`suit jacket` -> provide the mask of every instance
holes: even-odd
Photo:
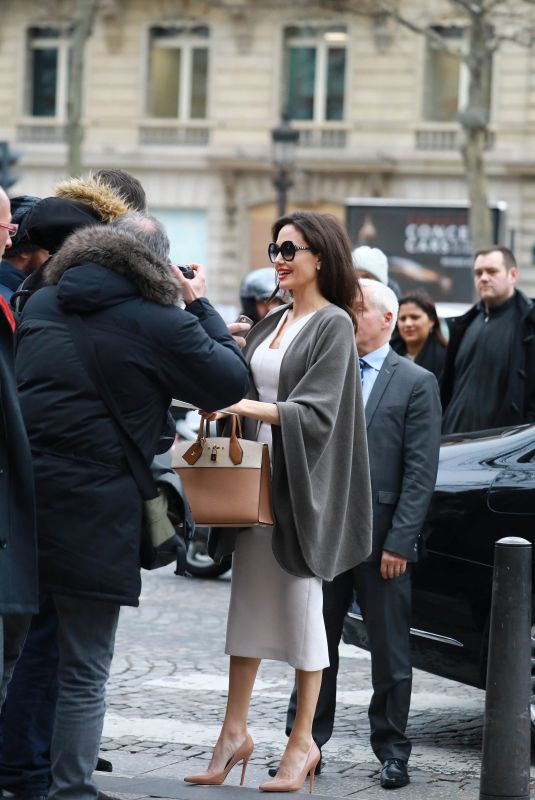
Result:
[[[368,560],[379,561],[384,548],[415,561],[418,557],[418,539],[434,488],[437,474],[441,429],[441,408],[438,385],[434,375],[390,349],[372,389],[365,407],[372,491],[373,523],[373,537],[372,552]]]

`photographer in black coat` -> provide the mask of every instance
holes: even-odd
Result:
[[[52,594],[59,618],[59,691],[52,747],[52,782],[49,798],[96,798],[96,787],[90,778],[98,753],[104,713],[104,690],[109,672],[120,605],[137,605],[140,590],[139,547],[143,504],[106,407],[79,360],[65,319],[70,312],[80,315],[95,346],[102,372],[134,438],[150,463],[156,451],[172,396],[210,410],[225,406],[244,396],[248,387],[247,366],[221,318],[204,297],[204,277],[200,267],[195,278],[188,282],[166,265],[169,244],[161,224],[150,218],[131,214],[110,226],[87,227],[69,238],[47,266],[48,286],[31,297],[24,309],[19,327],[16,362],[20,401],[35,463],[39,562],[41,587]],[[180,285],[187,308],[177,307]]]
[[[18,403],[13,367],[13,336],[15,322],[5,299],[0,297],[0,395],[1,401],[0,434],[0,708],[4,700],[8,682],[23,645],[32,615],[37,609],[37,576],[33,479],[30,450]],[[0,258],[11,245],[11,237],[17,232],[11,221],[10,201],[0,186]]]

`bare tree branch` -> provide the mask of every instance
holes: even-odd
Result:
[[[509,34],[500,34],[494,37],[492,45],[488,49],[492,52],[497,51],[503,43],[508,42],[513,43],[528,49],[532,47],[535,43],[535,31],[526,30],[522,31],[522,30]]]

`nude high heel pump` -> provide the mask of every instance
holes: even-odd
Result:
[[[229,759],[223,769],[217,772],[206,772],[185,777],[184,781],[194,784],[201,785],[222,785],[227,776],[236,764],[242,762],[242,769],[240,783],[241,787],[244,782],[245,774],[248,762],[254,749],[254,743],[249,733],[242,744]]]
[[[270,781],[260,785],[259,790],[266,792],[292,792],[297,791],[303,787],[308,774],[309,778],[309,794],[312,795],[314,784],[315,769],[321,758],[321,752],[313,740],[304,767],[300,774],[295,778],[291,780],[276,777]]]

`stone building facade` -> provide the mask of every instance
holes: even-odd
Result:
[[[463,100],[467,80],[458,62],[431,49],[427,39],[384,19],[322,8],[314,2],[258,2],[254,0],[102,0],[93,31],[87,43],[83,92],[84,170],[108,166],[124,167],[142,180],[151,208],[169,225],[176,261],[204,260],[209,275],[210,295],[218,303],[235,304],[240,279],[251,268],[266,266],[269,225],[276,215],[270,133],[286,106],[300,135],[290,206],[332,211],[343,219],[345,199],[350,196],[452,201],[467,198],[462,163],[457,147],[458,125],[454,117]],[[20,166],[23,177],[13,190],[46,196],[66,171],[65,125],[69,51],[75,0],[3,0],[0,35],[0,138],[23,150]],[[534,247],[535,243],[535,50],[505,42],[494,58],[492,87],[489,99],[492,129],[486,158],[491,200],[507,202],[507,245],[512,239],[520,261],[524,288],[535,291]],[[454,39],[463,37],[462,27],[447,0],[402,0],[404,11]]]

